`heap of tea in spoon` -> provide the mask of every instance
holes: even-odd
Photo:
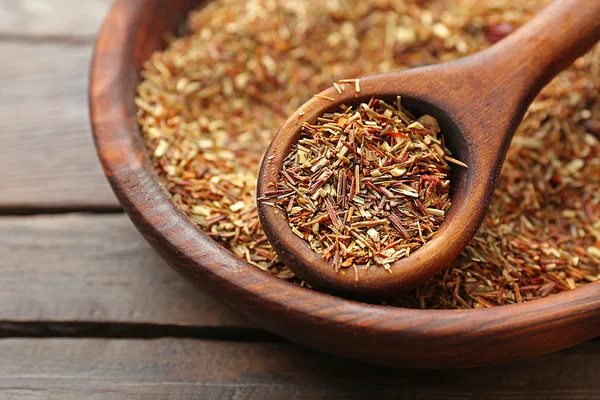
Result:
[[[308,242],[313,250],[320,254],[344,275],[348,269],[358,279],[358,266],[389,269],[392,263],[411,254],[433,236],[441,224],[450,206],[449,162],[466,167],[464,163],[454,159],[445,147],[437,120],[428,114],[416,119],[402,104],[399,96],[392,106],[381,99],[372,99],[355,107],[343,106],[338,110],[319,117],[316,124],[303,124],[301,137],[287,156],[275,187],[266,193],[266,201],[271,201],[287,213],[290,226],[294,233]],[[340,90],[352,90],[342,81],[335,86]]]

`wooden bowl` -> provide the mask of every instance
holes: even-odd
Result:
[[[441,368],[483,365],[523,359],[557,350],[600,336],[600,283],[592,283],[578,289],[531,302],[494,308],[462,311],[416,310],[373,305],[352,301],[303,288],[271,276],[234,255],[201,232],[171,201],[167,193],[161,188],[146,151],[135,118],[134,98],[142,64],[156,50],[164,48],[163,36],[166,31],[175,31],[189,10],[203,3],[198,0],[171,0],[167,3],[162,0],[117,0],[98,37],[91,71],[90,96],[91,119],[97,150],[106,174],[124,208],[141,233],[171,266],[203,290],[208,291],[247,315],[259,325],[293,341],[329,353],[374,363],[396,366]]]

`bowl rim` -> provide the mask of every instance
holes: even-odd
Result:
[[[307,332],[290,333],[283,322],[270,322],[255,315],[268,303],[267,313],[289,317],[289,327],[326,325],[355,332],[355,335],[383,335],[380,337],[409,338],[417,341],[417,347],[436,349],[435,341],[458,346],[469,346],[468,341],[479,337],[477,346],[492,346],[496,337],[504,340],[502,347],[515,340],[518,332],[532,332],[533,327],[539,331],[549,327],[556,331],[571,332],[574,324],[584,325],[591,319],[600,321],[600,282],[589,283],[579,288],[534,301],[491,308],[464,310],[430,310],[408,309],[363,303],[318,292],[284,281],[242,260],[200,231],[171,200],[160,186],[142,142],[140,132],[136,122],[133,98],[124,97],[128,85],[137,85],[139,73],[133,77],[127,63],[132,63],[135,46],[140,45],[139,23],[149,16],[143,11],[149,7],[159,7],[159,0],[116,0],[97,38],[90,73],[89,100],[91,126],[97,151],[105,173],[117,197],[138,229],[169,264],[200,287],[216,295],[268,329],[308,346],[338,354],[344,354],[344,350],[326,343],[311,344]],[[580,326],[569,338],[557,339],[539,348],[482,358],[481,362],[472,361],[474,355],[466,357],[466,362],[442,361],[438,364],[425,357],[421,366],[479,365],[525,358],[570,346],[600,335],[599,325],[586,327]],[[364,351],[358,351],[353,358],[374,362],[379,362]],[[448,360],[465,355],[464,351],[457,355],[447,355]],[[387,360],[384,364],[398,364]]]

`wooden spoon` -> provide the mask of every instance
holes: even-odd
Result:
[[[426,281],[455,259],[474,236],[487,211],[511,140],[529,105],[540,90],[557,74],[592,47],[600,38],[600,0],[555,0],[524,26],[492,47],[456,61],[415,69],[360,78],[360,93],[348,89],[340,93],[332,87],[305,103],[288,119],[275,136],[264,156],[259,175],[257,193],[258,212],[265,233],[282,260],[298,276],[317,289],[363,298],[383,298],[397,295]],[[355,104],[373,97],[394,99],[401,94],[405,106],[416,114],[429,113],[438,119],[447,145],[457,158],[468,164],[469,168],[453,167],[452,174],[451,208],[436,235],[427,243],[408,257],[392,264],[390,273],[379,267],[372,267],[367,270],[358,269],[357,275],[351,268],[345,275],[335,271],[333,267],[291,231],[285,213],[262,200],[281,170],[283,161],[299,138],[302,124],[315,122],[317,117],[344,104]]]

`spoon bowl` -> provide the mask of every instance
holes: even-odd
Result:
[[[527,24],[505,39],[486,50],[452,62],[426,67],[360,78],[357,90],[345,90],[339,93],[333,86],[317,95],[299,108],[284,124],[275,136],[264,156],[259,174],[257,190],[257,206],[264,231],[280,257],[298,276],[314,287],[327,292],[362,298],[380,298],[393,297],[424,282],[440,271],[456,258],[476,233],[486,214],[511,140],[529,105],[540,90],[556,75],[600,40],[600,1],[574,0],[557,0],[543,10]],[[432,239],[408,257],[391,264],[391,273],[382,268],[359,269],[356,274],[335,271],[332,265],[311,249],[308,243],[293,233],[283,211],[262,200],[282,170],[283,162],[299,138],[303,123],[314,123],[318,117],[343,105],[350,105],[367,101],[371,98],[394,99],[401,95],[403,105],[417,115],[428,113],[437,118],[448,147],[456,157],[467,164],[469,168],[453,167],[451,181],[451,208],[439,230]]]
[[[360,271],[358,279],[351,273],[342,275],[335,271],[328,262],[310,248],[309,244],[294,234],[289,227],[285,212],[260,200],[276,180],[285,159],[301,134],[301,126],[305,123],[313,123],[324,113],[338,109],[340,105],[353,105],[368,101],[373,97],[388,100],[401,96],[403,105],[417,115],[430,114],[438,120],[445,139],[454,156],[470,166],[474,158],[469,152],[465,142],[464,127],[457,124],[444,107],[443,98],[426,95],[419,83],[421,74],[427,74],[438,67],[430,67],[396,73],[360,78],[360,93],[348,89],[340,94],[334,89],[326,90],[303,105],[282,127],[265,154],[259,175],[257,194],[257,203],[263,229],[284,262],[299,276],[315,287],[328,292],[354,295],[362,298],[396,296],[400,290],[409,289],[419,284],[423,273],[433,276],[438,270],[431,258],[423,255],[437,254],[440,261],[446,265],[454,259],[473,236],[486,213],[473,214],[466,225],[456,218],[476,210],[462,210],[470,204],[465,201],[465,194],[477,187],[473,168],[466,169],[452,164],[451,208],[442,225],[434,237],[409,257],[400,260],[393,264],[391,274],[382,268],[371,268],[366,272]],[[380,85],[380,79],[390,79],[395,85]],[[489,202],[492,196],[480,193],[481,201]]]

